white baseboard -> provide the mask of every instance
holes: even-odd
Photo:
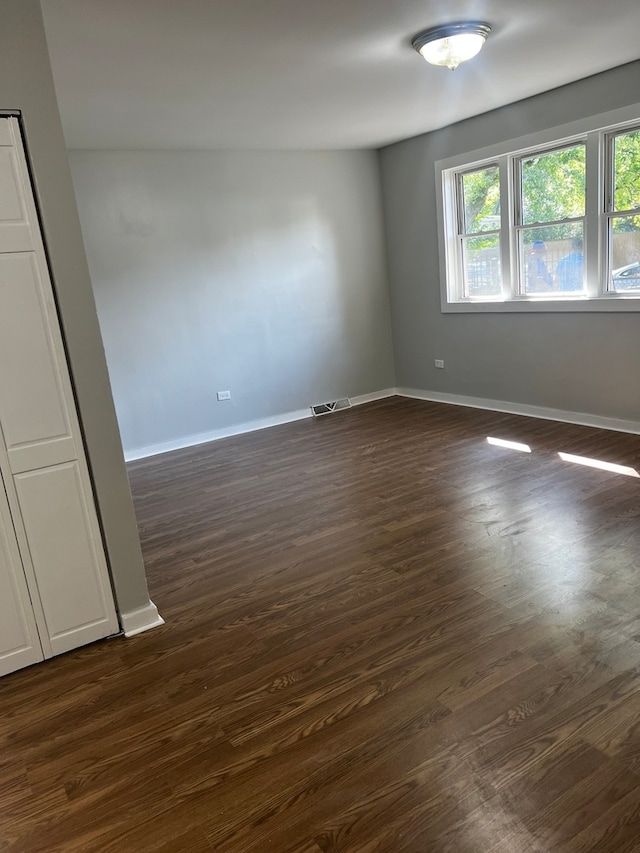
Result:
[[[384,390],[367,394],[357,396],[351,398],[352,406],[355,406],[394,396],[396,396],[397,392],[396,388],[389,388]]]
[[[410,398],[474,408],[568,423],[634,434],[640,434],[640,422],[605,417],[583,413],[579,413],[552,408],[445,393],[407,388],[396,388],[397,395]]]
[[[398,395],[410,398],[557,421],[635,434],[640,434],[640,422],[579,413],[552,408],[460,395],[401,387],[391,388],[356,396],[351,398],[352,405],[356,406]],[[284,424],[312,417],[310,408],[293,411],[270,417],[237,424],[217,430],[186,436],[157,444],[125,451],[125,460],[128,462],[233,436]]]
[[[124,635],[128,638],[164,624],[164,620],[160,615],[156,607],[152,601],[149,601],[147,605],[128,612],[120,612],[120,619]]]
[[[132,461],[180,449],[191,447],[229,437],[284,424],[312,417],[311,407],[301,410],[293,411],[270,417],[242,423],[219,429],[183,437],[144,447],[124,451],[125,462]],[[362,395],[351,398],[352,405],[359,405],[392,396],[396,394],[396,388],[391,388],[380,391]]]
[[[125,451],[124,455],[127,462],[176,450],[195,446],[228,437],[263,429],[311,417],[311,411],[306,409],[285,413],[272,417],[236,424],[224,428],[182,437],[153,445]]]

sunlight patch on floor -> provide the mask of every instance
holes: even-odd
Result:
[[[487,442],[491,445],[505,448],[515,450],[522,452],[531,453],[531,448],[526,444],[493,437],[487,437]]]
[[[577,464],[621,474],[628,476],[639,478],[640,474],[634,469],[630,467],[607,462],[591,458],[574,455],[562,452],[557,453],[563,461],[571,462]]]

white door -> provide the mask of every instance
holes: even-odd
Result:
[[[0,476],[0,676],[43,659],[43,653],[39,639],[33,610],[18,550],[2,478]]]
[[[0,119],[0,462],[20,554],[45,656],[56,654],[117,632],[118,625],[57,313],[17,123],[16,119]]]

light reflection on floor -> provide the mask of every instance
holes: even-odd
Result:
[[[633,468],[586,457],[579,456],[562,452],[557,453],[561,459],[565,461],[589,467],[595,468],[638,478],[640,474]]]
[[[487,442],[491,445],[516,450],[522,452],[531,453],[531,448],[526,444],[516,442],[493,437],[487,437]]]
[[[558,456],[564,461],[636,478],[640,478],[640,473],[634,469],[630,467],[582,456],[562,452],[558,452]],[[488,436],[486,440],[490,445],[522,452],[531,453],[532,451],[529,445],[514,441]]]

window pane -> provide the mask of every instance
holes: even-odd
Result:
[[[526,158],[521,161],[522,224],[531,224],[580,217],[585,214],[585,145],[579,145]]]
[[[630,210],[640,208],[640,131],[638,130],[616,136],[614,142],[614,210]]]
[[[640,216],[630,216],[626,217],[617,217],[612,221],[610,245],[611,249],[611,289],[617,292],[632,291],[640,291]]]
[[[464,219],[464,234],[470,234],[500,229],[500,196],[499,171],[497,166],[492,166],[487,168],[462,175],[462,188]]]
[[[583,290],[583,232],[582,223],[571,223],[560,225],[526,229],[520,231],[520,268],[524,294],[534,294],[556,292],[579,291]]]
[[[465,279],[465,296],[473,297],[480,296],[502,296],[500,253],[500,235],[489,235],[485,237],[473,237],[463,240],[464,275]]]
[[[584,287],[584,268],[583,245],[582,228],[580,228],[580,236],[568,236],[561,245],[563,254],[558,261],[554,269],[554,289],[560,292],[582,291]],[[568,226],[569,231],[573,230]]]

